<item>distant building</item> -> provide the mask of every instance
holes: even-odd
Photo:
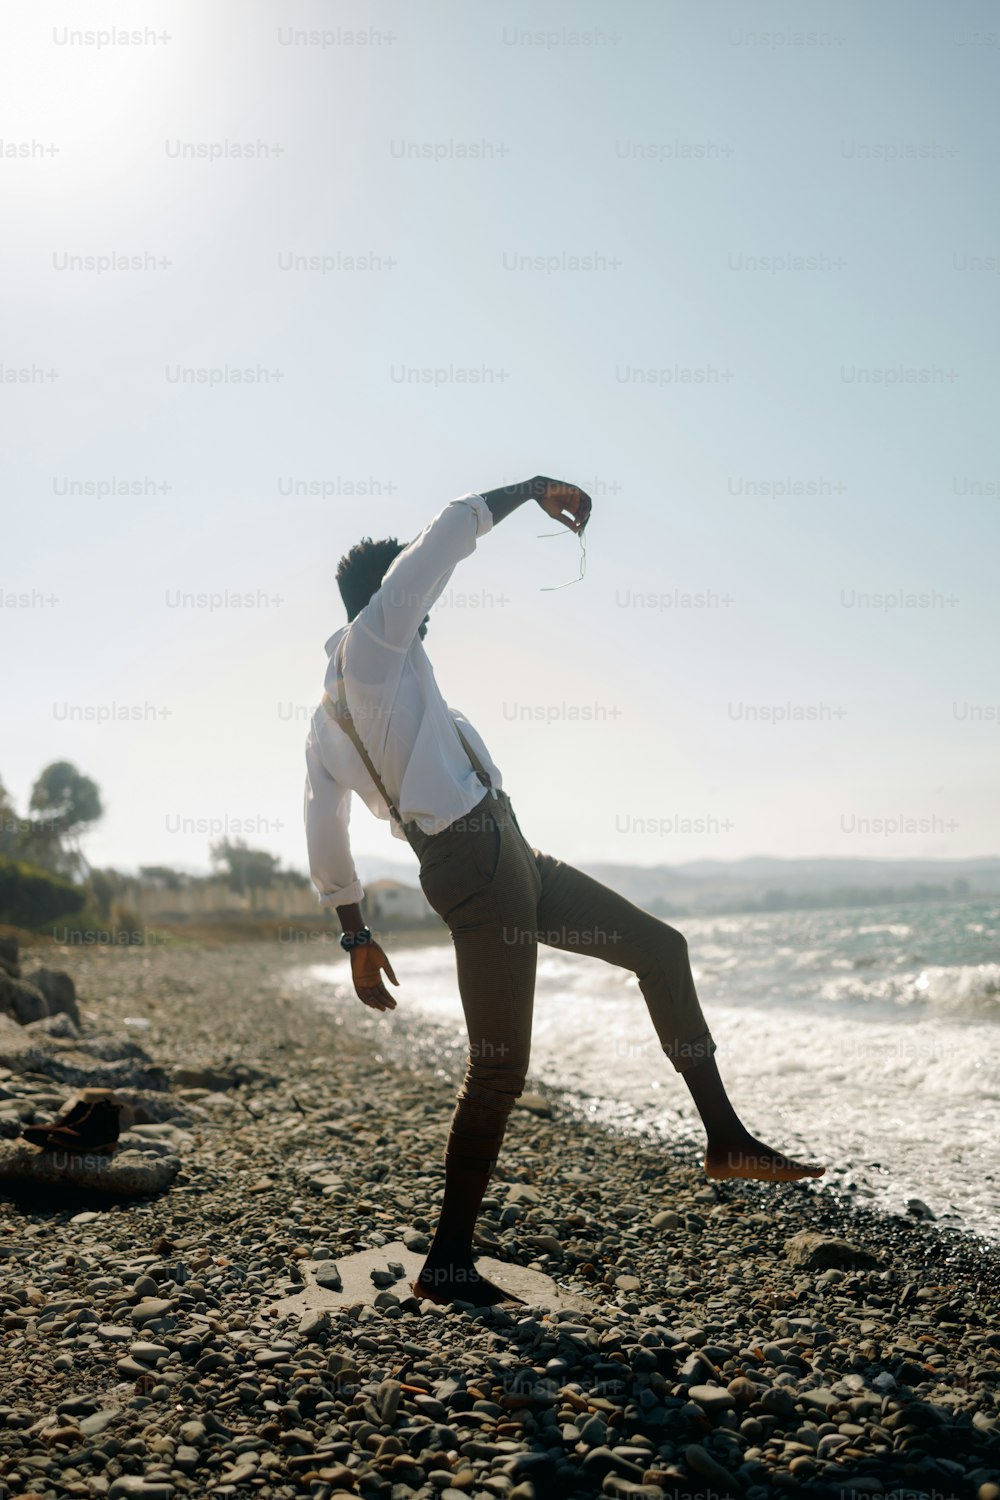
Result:
[[[146,922],[182,922],[191,920],[289,919],[323,922],[336,914],[325,911],[311,882],[293,872],[279,872],[271,885],[253,892],[233,892],[225,875],[193,876],[156,867],[146,867],[139,876],[123,878],[117,900]],[[401,928],[440,922],[420,888],[389,877],[365,883],[364,910],[370,925]]]
[[[315,891],[307,880],[293,872],[278,872],[271,887],[239,893],[232,890],[224,875],[194,876],[147,866],[138,877],[125,878],[118,893],[118,901],[146,922],[171,922],[203,919],[262,918],[320,918],[322,914]]]
[[[426,922],[432,918],[437,919],[421,889],[390,878],[381,878],[365,884],[365,911],[369,922],[401,926]]]

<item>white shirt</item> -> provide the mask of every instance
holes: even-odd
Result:
[[[445,702],[418,634],[419,626],[445,587],[458,561],[474,553],[477,538],[493,528],[493,516],[482,495],[471,493],[452,500],[392,562],[375,594],[354,620],[338,629],[324,645],[329,659],[325,680],[326,692],[337,701],[336,651],[346,633],[343,665],[345,694],[358,734],[404,821],[415,820],[421,830],[433,835],[470,810],[487,794],[454,728],[456,720],[498,790],[503,778],[480,736],[460,712]],[[356,792],[375,816],[390,822],[391,834],[406,841],[351,740],[321,705],[314,711],[306,744],[305,824],[311,877],[323,907],[358,903],[365,893],[355,869],[349,841],[350,792]]]

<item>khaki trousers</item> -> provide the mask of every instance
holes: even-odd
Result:
[[[586,874],[527,843],[505,790],[495,797],[488,791],[474,808],[437,834],[429,835],[410,822],[404,830],[420,862],[419,882],[429,903],[448,925],[456,954],[458,983],[469,1036],[469,1064],[458,1096],[446,1157],[495,1164],[511,1109],[524,1088],[529,1063],[538,943],[599,958],[636,975],[661,1047],[677,1071],[684,1073],[717,1050],[699,1004],[683,934]]]

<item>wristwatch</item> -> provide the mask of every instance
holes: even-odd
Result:
[[[346,932],[342,933],[339,940],[341,946],[345,951],[349,951],[355,947],[373,943],[375,941],[369,927],[366,926],[355,932]]]

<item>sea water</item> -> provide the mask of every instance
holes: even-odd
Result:
[[[671,919],[685,934],[701,1004],[718,1047],[718,1065],[739,1113],[753,1133],[790,1155],[827,1164],[823,1184],[887,1211],[906,1212],[908,1200],[920,1200],[940,1222],[1000,1240],[1000,902],[988,901]],[[702,1145],[704,1137],[686,1089],[662,1053],[634,975],[600,960],[539,945],[529,1087],[559,1086],[588,1118],[666,1140]],[[459,1083],[468,1046],[455,973],[455,954],[447,934],[440,945],[386,947],[401,986],[387,985],[399,1008],[381,1015],[364,1008],[354,994],[347,965],[316,965],[308,973],[310,988],[361,1032],[370,1031],[377,1055],[430,1069]]]

